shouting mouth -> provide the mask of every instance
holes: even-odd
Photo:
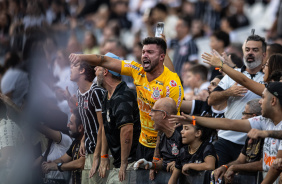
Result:
[[[248,56],[247,58],[247,62],[251,62],[255,61],[255,58],[252,56]]]
[[[144,68],[148,68],[150,65],[150,61],[148,60],[143,60],[143,66]]]

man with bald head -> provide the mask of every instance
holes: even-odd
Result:
[[[177,109],[175,101],[169,97],[164,97],[166,98],[161,98],[156,101],[154,105],[149,114],[154,122],[154,129],[161,132],[159,148],[160,158],[153,158],[158,161],[150,164],[145,159],[141,159],[137,162],[136,167],[144,167],[147,169],[151,168],[155,170],[164,170],[172,172],[174,168],[176,158],[179,153],[179,151],[182,146],[182,140],[180,132],[174,129],[175,124],[171,124],[168,120],[171,115],[177,115]],[[163,180],[164,182],[164,178],[159,178]],[[167,182],[170,179],[168,178]]]

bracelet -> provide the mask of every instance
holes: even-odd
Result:
[[[224,167],[227,169],[228,169],[228,166],[226,165],[221,165]]]
[[[159,161],[160,159],[156,157],[153,157],[153,160],[155,160]]]
[[[108,158],[108,154],[104,154],[106,155],[102,155],[101,158]]]
[[[196,124],[195,116],[192,116],[193,120],[192,121],[193,126],[197,125]]]
[[[220,62],[221,60],[221,66],[220,67],[216,67],[215,70],[219,70],[221,73],[222,69],[224,63],[221,59]]]

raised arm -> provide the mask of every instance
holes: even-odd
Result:
[[[265,88],[265,86],[264,85],[254,81],[250,79],[239,71],[235,70],[223,62],[219,57],[214,54],[213,55],[206,53],[205,52],[202,56],[203,60],[207,60],[203,62],[222,69],[221,70],[224,72],[231,78],[238,83],[243,86],[255,93],[261,96],[263,91]]]
[[[195,119],[194,119],[196,123],[208,128],[217,129],[230,130],[242,132],[249,132],[247,131],[251,130],[251,126],[248,120],[237,120],[222,118],[210,118],[197,116],[190,116],[183,113],[182,112],[182,116],[172,115],[171,114],[171,118],[169,120],[170,123],[180,123],[184,125],[187,124],[191,124],[193,120],[193,117],[195,117]]]
[[[208,104],[211,105],[218,105],[227,100],[228,100],[229,97],[234,96],[239,97],[243,97],[247,90],[246,88],[242,86],[238,86],[236,82],[234,85],[227,89],[222,91],[215,91],[216,89],[220,87],[215,88],[215,89],[210,95],[208,99]]]
[[[97,66],[101,66],[103,67],[119,73],[121,73],[121,69],[122,63],[120,60],[116,59],[106,56],[102,55],[90,54],[70,54],[69,58],[71,62],[73,65],[77,65],[80,62],[86,62],[91,65]]]

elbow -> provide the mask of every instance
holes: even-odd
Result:
[[[215,101],[211,93],[209,97],[208,96],[208,101],[207,101],[209,106],[215,105]]]
[[[85,159],[84,158],[80,160],[82,161],[79,162],[79,166],[78,169],[83,170],[84,168],[85,163]]]
[[[205,169],[206,170],[215,170],[215,163],[209,165],[207,165]]]

